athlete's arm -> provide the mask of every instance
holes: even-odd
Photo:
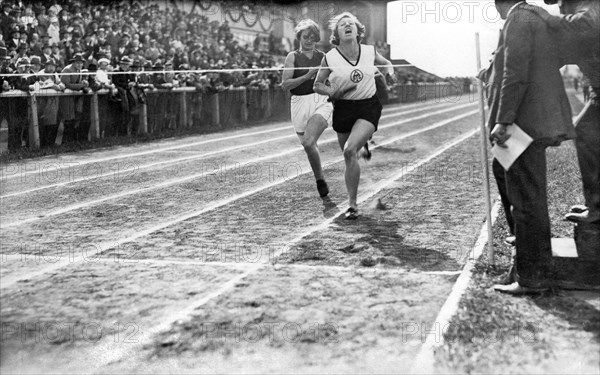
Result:
[[[322,95],[331,96],[335,90],[329,85],[325,84],[331,72],[329,68],[325,57],[321,61],[321,66],[318,72],[313,86],[313,90],[317,93]]]
[[[385,77],[389,77],[391,79],[395,81],[393,65],[391,62],[379,54],[379,52],[375,51],[375,65],[379,67]]]

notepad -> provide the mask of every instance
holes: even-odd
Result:
[[[516,124],[507,127],[507,133],[512,136],[504,143],[507,147],[503,148],[496,145],[493,146],[491,151],[494,156],[503,167],[504,169],[508,171],[514,162],[529,146],[534,140]]]

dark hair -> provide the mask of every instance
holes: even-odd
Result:
[[[348,12],[344,12],[332,18],[329,23],[329,28],[332,32],[330,39],[330,43],[336,46],[340,44],[339,34],[337,30],[337,26],[340,21],[345,18],[349,18],[353,19],[357,27],[357,42],[361,43],[365,34],[366,28],[352,13]]]
[[[303,31],[308,30],[308,31],[316,36],[316,42],[320,42],[320,28],[318,24],[314,21],[310,19],[305,19],[301,21],[300,21],[296,27],[295,26],[294,31],[296,35],[296,39],[299,40],[301,39],[301,35]]]

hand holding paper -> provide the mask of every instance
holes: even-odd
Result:
[[[497,123],[493,129],[490,135],[490,140],[493,145],[498,145],[499,147],[506,148],[504,144],[511,136],[508,132],[508,126],[509,125],[505,124]]]
[[[517,125],[517,124],[515,124],[505,127],[507,133],[502,135],[503,141],[501,146],[497,142],[492,148],[492,153],[505,170],[508,170],[514,162],[527,148],[534,140]]]

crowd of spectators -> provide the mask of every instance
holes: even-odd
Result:
[[[188,86],[208,95],[235,87],[259,88],[264,89],[279,85],[283,58],[274,50],[261,50],[256,43],[241,43],[234,37],[227,22],[212,21],[198,12],[186,12],[167,2],[142,4],[134,1],[120,2],[93,0],[0,0],[0,92],[18,90],[30,92],[42,89],[60,91],[66,90],[88,92],[92,90],[108,89],[110,102],[121,109],[120,123],[115,125],[116,135],[131,135],[136,109],[139,105],[149,99],[150,127],[160,126],[163,121],[171,127],[173,114],[166,110],[172,106],[168,99],[146,98],[146,89],[168,89]],[[42,144],[60,144],[64,135],[67,139],[82,140],[90,137],[82,97],[62,96],[38,98],[38,113]],[[10,107],[5,100],[0,102],[0,109],[10,117],[12,125],[9,129],[9,148],[28,145],[26,106],[24,102],[15,102]]]
[[[279,73],[275,71],[260,71],[259,69],[279,67],[283,57],[276,54],[257,50],[254,44],[244,44],[239,42],[230,31],[228,22],[209,21],[207,17],[197,12],[188,13],[173,6],[160,7],[156,3],[145,6],[138,2],[104,2],[85,0],[53,0],[47,1],[3,0],[0,18],[0,57],[3,61],[2,74],[16,72],[22,64],[23,70],[36,72],[42,69],[50,59],[59,73],[78,56],[83,56],[82,70],[96,71],[99,67],[99,62],[103,60],[102,69],[110,81],[110,72],[120,66],[122,61],[129,61],[133,71],[137,68],[146,71],[165,69],[166,64],[173,70],[222,69],[258,69],[236,73],[179,74],[174,81],[175,86],[194,86],[207,92],[224,90],[229,87],[244,86],[269,87],[279,83]],[[11,88],[17,88],[10,81]],[[41,64],[33,66],[39,60]]]
[[[109,89],[109,100],[121,109],[121,122],[116,129],[118,134],[131,134],[136,106],[150,99],[145,96],[147,89],[169,89],[177,87],[193,87],[198,91],[209,95],[237,87],[266,89],[280,84],[284,57],[294,45],[276,42],[272,32],[264,39],[257,34],[253,44],[242,42],[233,35],[227,22],[212,21],[198,9],[190,12],[180,9],[170,2],[147,2],[143,4],[134,0],[120,2],[95,0],[0,0],[0,92],[14,90],[32,92],[40,89],[62,91],[66,90],[88,92],[94,90]],[[38,115],[44,144],[60,143],[64,132],[67,138],[80,139],[90,138],[86,128],[80,124],[85,122],[83,98],[70,96],[40,98],[38,102]],[[8,109],[6,101],[0,101],[4,113],[8,113],[13,123],[9,135],[14,146],[27,144],[27,127],[26,108],[19,104]],[[170,104],[157,99],[148,105],[160,118]],[[379,42],[377,48],[389,54],[389,46]],[[173,123],[171,117],[164,122]]]

